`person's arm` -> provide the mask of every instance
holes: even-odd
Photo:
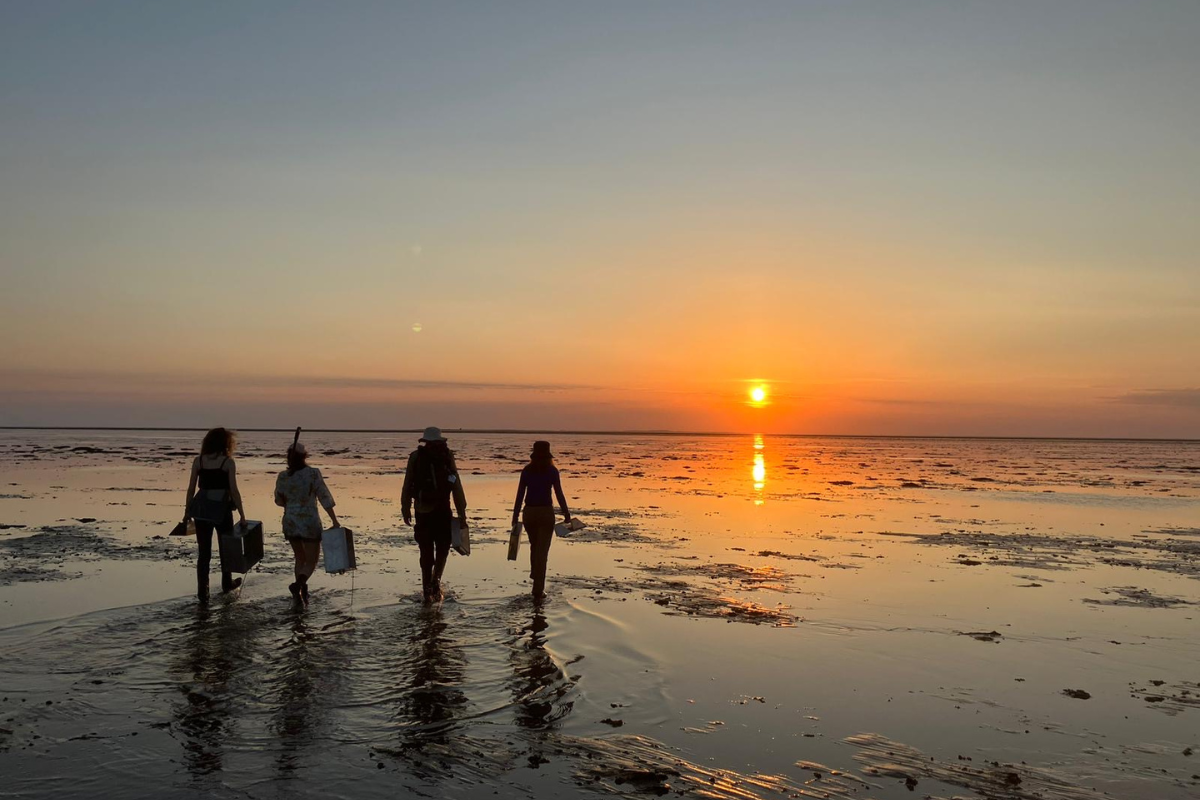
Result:
[[[185,508],[182,520],[185,524],[191,518],[190,509],[190,504],[195,492],[198,479],[199,463],[199,456],[193,462],[191,470],[185,503]]]
[[[512,522],[514,526],[518,524],[520,512],[527,489],[527,482],[526,471],[522,469],[520,477],[513,511]]]
[[[566,522],[570,522],[571,518],[569,510],[565,496],[561,486],[560,475],[556,468],[553,473],[553,487],[563,515]]]
[[[402,487],[401,500],[403,521],[407,525],[412,525],[412,516],[411,507],[413,500],[413,484],[415,475],[416,461],[415,455],[410,455],[406,468]]]
[[[455,470],[454,474],[455,478],[452,485],[452,493],[458,516],[460,523],[463,527],[467,527],[467,504],[461,478]]]
[[[229,474],[229,478],[230,494],[233,500],[239,516],[239,522],[244,524],[246,520],[242,499],[237,485],[236,474],[236,463],[231,457],[227,463],[227,470]]]
[[[287,498],[281,487],[283,482],[285,473],[280,473],[277,477],[276,485],[274,493],[274,501],[277,506],[282,507],[286,507],[287,502]]]
[[[313,470],[316,474],[316,487],[318,500],[329,516],[332,522],[333,527],[340,527],[337,516],[334,510],[335,502],[319,470]]]

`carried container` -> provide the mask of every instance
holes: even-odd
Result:
[[[352,530],[344,527],[337,527],[322,531],[322,548],[324,552],[324,565],[327,573],[339,574],[348,571],[356,570],[357,565],[354,547]]]
[[[264,550],[263,525],[261,521],[246,520],[245,522],[236,524],[229,533],[218,534],[220,557],[223,568],[235,573],[247,573],[262,560]]]
[[[470,538],[469,533],[469,526],[460,523],[459,519],[455,518],[451,520],[451,539],[452,546],[456,551],[462,555],[469,556],[471,552]]]
[[[560,537],[566,537],[575,532],[581,530],[587,526],[576,518],[572,518],[569,522],[563,522],[557,523],[554,527],[555,534]]]
[[[518,522],[513,524],[510,535],[508,546],[507,560],[512,561],[517,560],[519,550],[522,527],[522,523]]]

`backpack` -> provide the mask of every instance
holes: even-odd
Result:
[[[436,509],[449,507],[449,501],[457,475],[450,468],[449,459],[434,458],[422,448],[418,456],[418,467],[416,491],[415,493],[418,505],[425,508]]]

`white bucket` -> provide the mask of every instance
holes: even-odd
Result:
[[[322,531],[322,548],[324,552],[324,565],[327,573],[342,573],[356,569],[357,565],[353,541],[352,530],[342,527],[338,527]]]

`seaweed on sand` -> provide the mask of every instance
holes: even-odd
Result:
[[[1200,542],[1172,538],[1128,540],[1086,536],[1057,536],[1041,534],[1014,534],[979,532],[922,534],[889,532],[885,531],[879,535],[907,538],[918,544],[976,550],[983,565],[1016,567],[1021,569],[1066,570],[1098,564],[1129,567],[1171,573],[1200,579]]]
[[[1110,597],[1104,600],[1088,598],[1083,599],[1084,604],[1097,605],[1149,608],[1172,608],[1185,605],[1195,605],[1192,601],[1176,597],[1154,594],[1151,590],[1132,586],[1101,589],[1101,593]]]
[[[965,788],[983,800],[1098,800],[1110,795],[1074,783],[1065,775],[1048,768],[1017,764],[1003,764],[997,761],[976,762],[969,760],[942,761],[915,748],[873,733],[865,733],[848,737],[845,742],[860,749],[854,758],[863,764],[862,772],[867,775],[893,778],[907,782],[910,789],[915,788],[923,779]]]
[[[684,580],[666,578],[655,575],[642,575],[631,579],[597,578],[578,576],[565,576],[555,579],[559,584],[600,593],[607,591],[623,594],[641,592],[645,598],[662,607],[665,614],[710,618],[757,624],[767,624],[777,627],[793,627],[799,619],[785,605],[767,606],[731,596],[713,587]]]
[[[780,797],[841,799],[851,797],[867,784],[821,766],[802,762],[797,765],[813,773],[813,777],[803,782],[781,775],[757,773],[747,774],[702,765],[689,760],[656,740],[644,736],[625,735],[601,738],[562,738],[561,745],[576,759],[575,780],[578,785],[620,796],[666,795],[703,797],[713,800],[755,800]]]

